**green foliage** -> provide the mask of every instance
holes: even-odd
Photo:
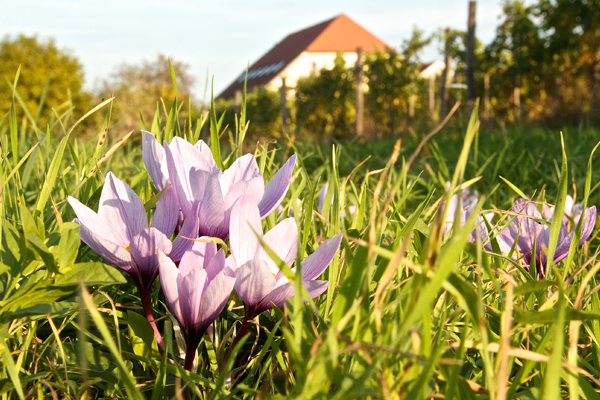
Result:
[[[190,96],[190,91],[195,79],[189,73],[189,65],[171,60],[172,67],[177,78],[177,87],[174,87],[167,57],[160,53],[155,60],[145,60],[136,64],[123,63],[112,73],[110,78],[103,81],[98,90],[98,97],[104,98],[115,97],[113,109],[113,127],[121,132],[126,132],[140,128],[140,116],[146,121],[151,121],[156,112],[157,108],[164,109],[172,104],[177,94],[179,100],[183,100]],[[181,121],[185,121],[188,111],[184,110],[180,113]],[[191,117],[197,117],[198,113],[196,110],[189,110],[194,115]],[[162,98],[162,102],[156,101]]]
[[[295,107],[296,111],[295,119],[297,128],[300,134],[308,139],[328,137],[350,137],[354,131],[354,100],[355,96],[354,81],[354,74],[352,70],[347,68],[342,54],[337,54],[333,69],[323,69],[317,74],[313,74],[298,81],[296,89]]]
[[[56,109],[60,114],[74,109],[75,115],[80,115],[88,109],[90,97],[82,88],[84,79],[82,66],[79,62],[69,51],[57,48],[53,40],[42,41],[35,36],[29,37],[22,34],[15,38],[5,37],[0,43],[0,117],[7,113],[10,109],[13,90],[12,84],[16,70],[21,67],[20,85],[18,93],[23,105],[36,120],[42,119],[47,122],[52,115],[52,109]],[[23,111],[19,111],[18,116],[24,115]]]
[[[262,141],[281,138],[281,114],[280,97],[279,93],[270,90],[264,87],[258,87],[246,95],[246,111],[248,115],[252,116],[246,137],[249,142]],[[224,125],[233,131],[236,126],[236,116],[240,110],[236,107],[234,99],[217,99],[215,102],[216,112],[218,116],[225,112]]]
[[[157,281],[152,289],[152,303],[168,351],[158,351],[151,329],[141,314],[138,293],[116,268],[106,265],[80,241],[66,197],[72,194],[93,208],[98,202],[105,172],[110,171],[130,184],[151,210],[156,194],[144,168],[136,135],[105,146],[104,139],[111,120],[110,98],[91,111],[105,114],[105,127],[93,142],[82,141],[83,120],[65,129],[55,125],[43,141],[27,134],[15,117],[0,124],[0,181],[2,185],[0,212],[0,393],[7,398],[231,398],[382,399],[577,398],[596,399],[600,390],[600,301],[597,294],[598,227],[591,241],[553,269],[560,272],[538,282],[514,260],[482,250],[481,243],[468,243],[476,215],[450,237],[439,237],[446,179],[456,188],[466,181],[481,191],[480,209],[507,208],[517,196],[500,175],[522,192],[557,204],[568,187],[583,188],[587,203],[598,204],[598,189],[592,178],[600,172],[589,153],[598,136],[596,129],[565,130],[565,165],[559,176],[562,147],[557,133],[534,129],[526,135],[520,130],[478,132],[478,119],[472,118],[464,135],[448,129],[424,146],[414,137],[396,143],[382,139],[359,146],[324,147],[284,140],[274,145],[285,150],[274,152],[272,145],[256,148],[257,161],[268,182],[275,174],[280,161],[296,148],[299,164],[283,207],[292,210],[300,231],[299,258],[304,258],[335,231],[343,234],[342,248],[323,277],[331,282],[327,293],[306,305],[299,290],[284,308],[263,313],[252,322],[247,339],[239,341],[227,363],[224,358],[239,327],[243,309],[235,295],[200,343],[196,372],[182,370],[178,326],[174,328]],[[174,99],[152,117],[151,130],[165,139],[178,135],[195,141],[203,123],[181,118],[178,110],[186,108]],[[238,155],[237,142],[217,150],[226,166]],[[327,180],[332,204],[319,211],[317,194]],[[267,229],[288,213],[265,217],[264,224]],[[47,187],[43,192],[31,174],[38,169]],[[214,137],[222,132],[216,127],[222,116],[213,112]],[[285,268],[290,278],[299,284],[299,273]],[[359,162],[372,153],[373,159],[357,168]]]

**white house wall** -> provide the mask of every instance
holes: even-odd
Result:
[[[291,89],[295,87],[299,78],[307,76],[312,72],[318,73],[322,68],[331,69],[334,67],[334,63],[337,53],[333,52],[303,52],[293,61],[289,64],[265,86],[271,90],[278,90],[281,86],[281,78],[286,77],[286,87]],[[354,67],[358,55],[354,52],[347,52],[343,54],[345,62],[347,68]]]

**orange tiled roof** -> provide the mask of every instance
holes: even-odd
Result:
[[[311,52],[354,52],[359,46],[365,51],[383,50],[388,45],[357,24],[345,15],[342,14],[336,17],[291,34],[285,38],[248,68],[247,92],[251,91],[256,87],[267,84],[284,68],[304,51]],[[217,97],[222,98],[230,98],[234,96],[236,91],[243,89],[245,69],[237,79]]]

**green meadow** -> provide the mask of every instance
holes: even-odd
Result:
[[[206,119],[192,120],[188,102],[161,105],[151,121],[140,121],[138,130],[129,133],[111,129],[112,97],[104,100],[76,121],[71,108],[60,109],[40,124],[39,113],[19,101],[17,81],[10,111],[0,121],[0,353],[0,394],[3,399],[265,399],[600,399],[600,321],[598,227],[581,246],[572,245],[565,260],[549,264],[542,280],[512,253],[501,255],[495,235],[516,216],[508,210],[520,196],[555,205],[561,215],[567,193],[588,206],[598,204],[599,159],[593,154],[600,131],[585,125],[553,129],[512,126],[503,129],[480,126],[477,113],[460,123],[451,123],[411,135],[364,142],[350,141],[322,144],[297,141],[285,134],[280,140],[256,143],[243,140],[254,125],[243,106],[234,126],[224,126],[213,109]],[[297,291],[284,307],[265,311],[252,321],[247,335],[234,343],[245,309],[235,293],[202,339],[193,371],[183,369],[181,333],[156,280],[150,298],[166,350],[160,350],[142,310],[140,295],[130,276],[105,261],[80,240],[74,212],[66,200],[69,195],[96,210],[108,171],[131,186],[152,214],[158,194],[143,164],[140,128],[152,132],[160,142],[179,136],[193,143],[203,139],[226,168],[247,151],[253,153],[267,182],[293,153],[298,157],[283,209],[262,220],[265,231],[290,214],[299,228],[298,261],[313,253],[323,239],[342,233],[342,246],[321,278],[330,282],[325,293],[311,301]],[[466,187],[479,193],[474,213],[462,223],[454,222],[450,233],[442,234],[447,200]],[[495,212],[486,223],[490,236],[471,240],[479,215]],[[319,208],[319,195],[326,182],[323,206]],[[561,226],[551,223],[551,239]],[[556,241],[543,253],[555,253]],[[91,118],[105,122],[89,126]]]

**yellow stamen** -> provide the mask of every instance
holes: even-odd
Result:
[[[128,244],[124,246],[125,247],[123,248],[129,252],[130,252],[130,245]]]

